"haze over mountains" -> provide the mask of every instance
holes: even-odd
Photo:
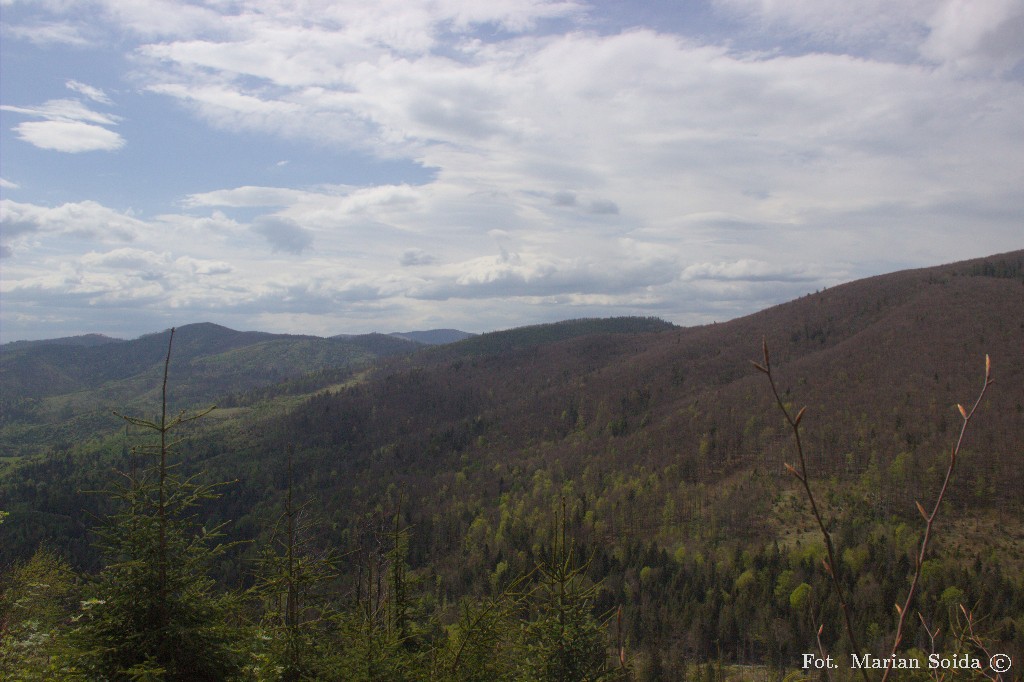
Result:
[[[234,520],[238,538],[260,538],[262,521],[280,505],[282,452],[294,451],[296,493],[315,502],[340,549],[358,553],[381,516],[398,510],[411,529],[409,564],[425,581],[437,580],[448,599],[482,591],[499,565],[524,573],[549,538],[551,517],[562,497],[572,509],[571,533],[593,551],[608,589],[603,605],[635,604],[626,621],[654,649],[653,621],[685,655],[709,655],[723,632],[703,631],[699,622],[734,623],[732,660],[762,659],[773,620],[795,618],[782,637],[790,648],[812,634],[788,609],[788,590],[769,611],[740,613],[736,594],[723,601],[678,591],[714,557],[726,593],[748,565],[738,557],[793,553],[787,565],[809,584],[818,584],[798,558],[815,547],[812,528],[782,464],[793,457],[791,442],[762,376],[751,367],[766,339],[786,402],[809,407],[803,421],[810,465],[849,551],[897,552],[900,525],[917,524],[914,501],[934,499],[960,418],[955,406],[978,395],[988,353],[996,378],[969,433],[949,495],[941,563],[948,575],[927,588],[934,603],[951,584],[969,593],[970,581],[954,576],[983,558],[1002,577],[1009,602],[988,605],[998,620],[1024,603],[1024,533],[1020,523],[1024,444],[1024,250],[981,259],[875,277],[835,287],[728,322],[684,329],[653,318],[587,319],[513,329],[427,346],[393,335],[321,338],[234,331],[211,324],[184,325],[175,336],[169,387],[172,410],[216,404],[221,407],[195,426],[182,449],[182,466],[215,480],[237,481],[209,510],[214,518]],[[3,416],[0,426],[0,498],[10,515],[0,529],[0,562],[23,556],[42,541],[62,547],[82,566],[92,562],[82,510],[102,506],[82,490],[101,488],[112,467],[127,467],[125,427],[109,412],[150,413],[156,408],[167,333],[126,342],[68,341],[7,346],[0,356]],[[889,621],[892,604],[865,607],[863,627]],[[705,610],[658,611],[657,602],[677,599]],[[897,591],[905,578],[897,572],[871,578]],[[638,575],[643,566],[660,571],[641,591]],[[763,624],[764,632],[745,634],[743,619]],[[850,590],[875,590],[852,573]],[[1017,629],[998,633],[1012,647]]]

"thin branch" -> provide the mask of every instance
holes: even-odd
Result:
[[[959,607],[966,620],[966,625],[961,625],[959,613],[957,616],[957,623],[960,628],[959,638],[962,642],[965,638],[981,651],[985,659],[991,660],[992,656],[979,635],[975,633],[973,612],[968,610],[961,603]],[[1003,673],[992,671],[995,674],[981,673],[988,679],[998,682],[1003,679]]]
[[[918,616],[922,626],[929,637],[929,650],[932,655],[936,654],[936,640],[942,628],[937,628],[934,632],[929,628],[923,615],[918,611]],[[933,670],[931,673],[932,678],[938,682],[946,677],[944,672],[941,676],[937,670]]]
[[[822,660],[827,660],[828,657],[821,638],[824,626],[824,624],[821,624],[818,629],[816,635],[816,640],[820,656]],[[825,673],[829,682],[831,682],[832,678],[831,670],[826,668]]]
[[[963,443],[969,426],[989,387],[993,383],[990,357],[986,354],[984,383],[971,409],[967,410],[961,404],[956,405],[963,421],[959,435],[951,451],[948,467],[936,501],[929,513],[920,502],[914,502],[925,523],[925,531],[915,558],[915,569],[911,584],[904,602],[895,606],[899,616],[891,653],[895,655],[903,638],[907,617],[919,583],[935,520],[947,490]],[[782,400],[772,374],[767,342],[763,340],[763,363],[752,362],[753,366],[768,377],[772,392],[793,433],[799,460],[799,470],[786,462],[785,467],[803,486],[814,516],[825,540],[828,557],[823,563],[837,592],[851,644],[855,651],[859,650],[852,626],[844,593],[836,573],[837,566],[831,537],[823,521],[810,486],[799,426],[806,409],[802,407],[794,418]],[[882,682],[886,682],[892,669],[886,668],[881,678]],[[866,671],[861,669],[865,682],[869,680]],[[819,649],[821,647],[819,628]],[[925,629],[931,634],[925,623]]]
[[[763,339],[763,364],[752,363],[756,368],[767,376],[771,389],[779,408],[784,415],[793,433],[798,457],[799,470],[785,462],[786,469],[802,484],[813,514],[826,545],[827,558],[823,563],[838,596],[852,650],[856,653],[860,651],[850,616],[846,595],[837,573],[838,565],[835,559],[835,551],[831,536],[817,505],[816,499],[810,486],[805,454],[800,433],[799,425],[806,411],[806,407],[801,408],[794,417],[784,403],[778,390],[772,371],[767,343]],[[861,668],[861,673],[865,682],[870,682],[867,672]]]
[[[918,501],[917,506],[926,522],[924,534],[915,561],[915,570],[909,591],[902,606],[896,605],[899,616],[895,637],[891,651],[893,655],[896,653],[904,635],[905,620],[916,591],[920,578],[924,561],[931,537],[932,528],[951,479],[959,452],[964,441],[969,425],[993,380],[991,376],[991,359],[986,355],[984,384],[969,412],[960,404],[956,405],[962,417],[962,425],[958,438],[951,451],[949,462],[941,489],[930,513],[926,514],[922,506]],[[890,669],[886,669],[882,677],[882,682],[888,679]]]

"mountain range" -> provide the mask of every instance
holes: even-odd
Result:
[[[749,557],[788,556],[790,572],[814,572],[800,563],[821,550],[812,516],[785,465],[796,457],[790,433],[762,374],[750,364],[768,351],[782,399],[791,410],[807,407],[802,425],[809,469],[851,566],[864,566],[857,552],[901,552],[919,521],[914,502],[934,500],[962,422],[957,404],[970,406],[982,387],[987,354],[995,378],[971,423],[945,503],[941,572],[1000,570],[1011,601],[990,608],[996,621],[1024,604],[1024,527],[1021,523],[1024,443],[1024,250],[981,259],[872,277],[822,291],[727,322],[684,329],[655,318],[584,319],[470,336],[451,331],[329,338],[239,332],[208,324],[184,325],[174,334],[169,393],[172,410],[220,405],[189,431],[180,449],[183,470],[232,484],[231,492],[210,505],[211,519],[232,519],[238,539],[261,538],[285,491],[283,452],[294,452],[294,492],[315,505],[326,542],[359,557],[389,515],[399,514],[411,530],[408,564],[424,580],[436,580],[439,600],[484,590],[498,570],[524,571],[549,542],[560,503],[569,508],[572,537],[593,552],[595,577],[605,581],[608,600],[633,600],[644,615],[626,615],[637,636],[655,620],[681,650],[709,652],[716,635],[695,625],[702,617],[722,619],[737,597],[686,596],[711,612],[660,612],[656,600],[681,599],[680,576],[703,575],[707,561],[734,582],[745,569],[768,570]],[[0,528],[0,563],[24,555],[40,542],[64,547],[81,566],[92,562],[82,508],[101,514],[104,505],[82,491],[102,488],[112,469],[129,467],[131,433],[112,412],[151,414],[157,407],[168,333],[117,342],[93,337],[7,345],[0,356],[3,416],[0,422],[0,498],[10,517]],[[760,657],[764,634],[738,643],[729,658]],[[949,580],[968,592],[967,579],[942,577],[922,597],[936,605]],[[890,603],[865,609],[864,629],[889,617]],[[872,577],[895,591],[905,575]],[[749,614],[767,627],[786,614]],[[852,593],[877,589],[850,575]],[[795,639],[807,634],[799,619],[788,626]],[[1024,627],[997,634],[1011,644]]]

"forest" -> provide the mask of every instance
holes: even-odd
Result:
[[[1020,679],[1024,646],[1024,253],[862,279],[724,323],[683,329],[652,317],[579,320],[494,332],[432,347],[384,335],[325,338],[240,332],[201,323],[127,342],[92,337],[3,347],[0,359],[0,678],[15,680],[575,680]],[[923,662],[922,670],[891,673],[851,668],[850,654],[890,657]],[[942,660],[983,660],[984,668],[928,670],[930,654]],[[806,654],[840,660],[838,670],[805,669]],[[1011,670],[990,668],[993,654],[1010,656]]]

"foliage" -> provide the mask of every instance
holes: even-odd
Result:
[[[208,574],[212,564],[224,554],[221,526],[208,528],[197,523],[193,511],[203,501],[214,497],[216,486],[197,484],[193,479],[180,477],[168,458],[173,451],[172,433],[180,426],[201,417],[203,413],[167,418],[166,381],[175,330],[171,330],[164,376],[162,409],[158,422],[127,416],[125,420],[154,434],[159,442],[138,446],[135,454],[144,460],[142,468],[122,474],[125,481],[112,491],[122,506],[96,531],[105,564],[87,591],[80,624],[72,633],[75,670],[92,679],[226,680],[238,669],[237,634],[230,621],[236,599],[219,589]]]
[[[586,574],[590,562],[580,562],[575,544],[567,539],[566,503],[563,498],[558,533],[554,534],[550,555],[538,566],[539,580],[537,594],[532,601],[537,613],[524,627],[525,650],[520,666],[522,679],[556,682],[610,680],[619,677],[626,671],[610,669],[605,651],[607,647],[605,625],[592,613],[600,585],[591,584]]]
[[[335,613],[323,592],[325,585],[335,577],[335,558],[331,551],[317,551],[313,544],[313,524],[306,505],[296,505],[293,499],[292,472],[292,453],[289,449],[287,460],[287,492],[283,509],[269,543],[262,548],[256,567],[256,581],[249,594],[255,599],[258,622],[254,635],[253,662],[248,670],[259,680],[280,680],[284,682],[319,678],[323,672],[329,648],[324,644],[331,634],[330,618]]]
[[[59,661],[66,653],[66,634],[68,621],[76,606],[80,587],[78,578],[66,561],[49,549],[39,548],[30,559],[13,567],[4,574],[0,588],[0,679],[16,682],[27,680],[53,679],[60,675]]]

